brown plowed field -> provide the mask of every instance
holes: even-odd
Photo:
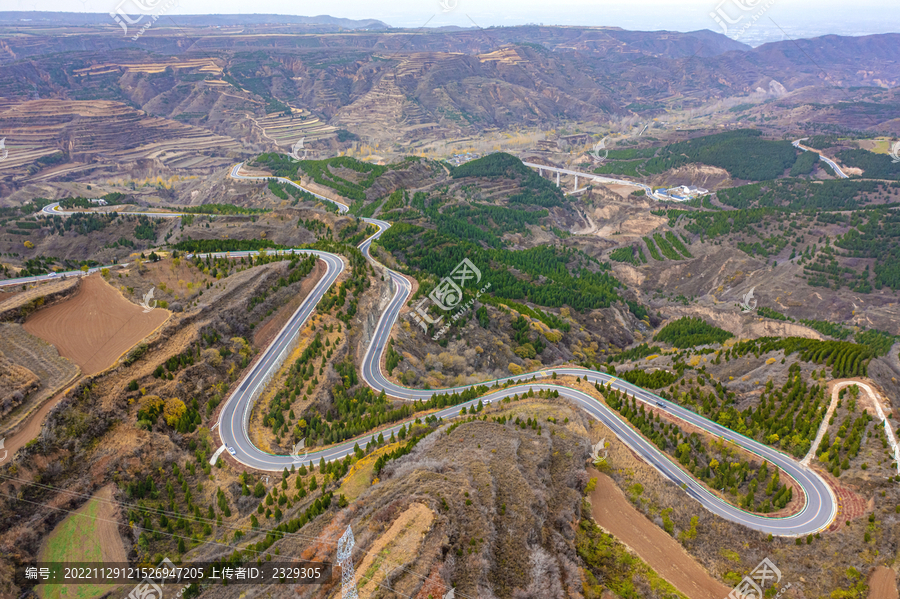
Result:
[[[23,326],[28,332],[53,344],[61,355],[72,360],[88,375],[99,372],[111,365],[123,354],[166,321],[170,314],[167,310],[157,308],[145,314],[140,306],[131,303],[99,276],[94,275],[85,279],[77,293],[64,301],[39,311],[29,318]]]
[[[721,599],[728,596],[730,589],[715,579],[692,558],[688,555],[677,541],[650,521],[632,505],[610,477],[589,468],[589,476],[597,478],[597,484],[590,496],[593,518],[597,524],[627,546],[660,576],[691,599]]]
[[[893,570],[884,566],[879,566],[874,569],[871,574],[869,580],[869,588],[868,599],[898,599],[898,591],[896,581],[896,576]]]

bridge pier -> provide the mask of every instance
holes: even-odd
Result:
[[[575,175],[575,180],[573,193],[578,191],[578,177],[579,176]]]
[[[558,171],[556,171],[556,186],[559,187],[560,187],[560,172]]]

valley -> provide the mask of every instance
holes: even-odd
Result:
[[[251,17],[238,28],[223,15],[220,28],[185,19],[180,33],[155,25],[140,36],[146,52],[108,36],[112,25],[87,18],[77,26],[0,23],[0,132],[6,152],[0,160],[0,485],[0,596],[126,596],[133,583],[40,584],[25,571],[44,562],[82,561],[198,565],[203,572],[273,562],[330,564],[330,579],[316,584],[184,582],[185,597],[347,597],[349,585],[364,597],[711,597],[729,595],[768,562],[778,569],[777,581],[760,580],[767,596],[852,598],[894,596],[900,501],[900,318],[896,211],[900,189],[895,106],[897,33],[799,40],[814,65],[787,40],[754,48],[714,32],[645,32],[606,27],[531,26],[393,31],[375,21],[287,20],[278,26]],[[353,534],[352,565],[337,539]]]

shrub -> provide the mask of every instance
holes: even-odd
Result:
[[[668,324],[654,337],[654,341],[667,342],[680,349],[714,343],[722,343],[733,336],[731,333],[707,323],[701,317],[683,317]]]

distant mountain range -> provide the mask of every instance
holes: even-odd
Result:
[[[264,14],[241,14],[213,15],[177,15],[178,25],[193,27],[214,26],[237,26],[270,24],[281,25],[325,25],[352,30],[367,29],[378,30],[391,28],[387,23],[374,19],[364,19],[358,20],[334,17],[328,15],[306,16]],[[36,22],[65,25],[105,25],[110,23],[110,15],[103,13],[51,12],[33,11],[0,11],[0,23],[7,24],[11,23]]]
[[[0,110],[29,100],[112,101],[237,139],[260,126],[235,115],[285,114],[289,107],[307,110],[328,126],[375,140],[403,141],[458,138],[492,128],[559,126],[569,121],[644,123],[670,120],[669,113],[685,113],[698,124],[715,113],[741,114],[741,126],[764,123],[788,128],[807,122],[886,134],[900,133],[900,120],[892,89],[900,84],[900,33],[857,37],[833,36],[770,43],[754,48],[712,31],[632,31],[614,27],[565,27],[534,25],[480,29],[396,29],[380,21],[262,15],[180,15],[160,19],[135,43],[135,27],[125,32],[106,14],[5,12],[0,19],[39,17],[41,21],[18,20],[14,29],[26,34],[9,36],[0,43]],[[1,132],[11,138],[29,125],[13,117]],[[256,140],[269,145],[269,136]]]

